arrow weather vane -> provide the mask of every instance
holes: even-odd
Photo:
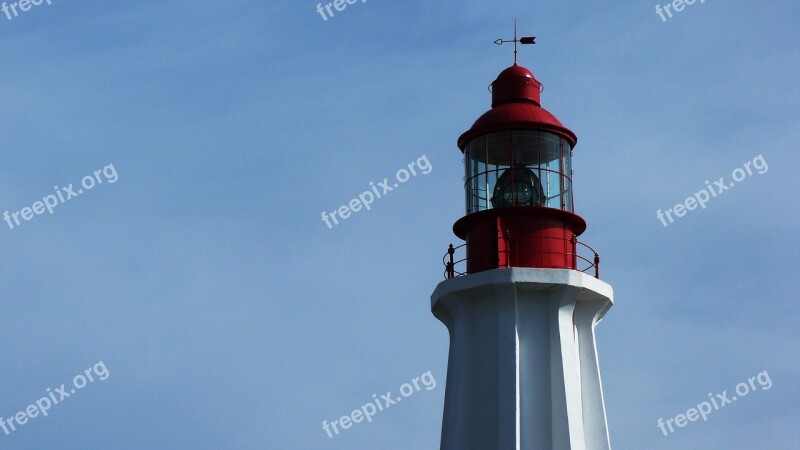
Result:
[[[514,28],[514,39],[512,40],[497,39],[494,43],[500,45],[507,43],[514,42],[514,60],[515,66],[517,63],[517,42],[524,45],[531,44],[535,44],[535,37],[523,37],[517,38],[517,30],[516,21],[515,19]]]

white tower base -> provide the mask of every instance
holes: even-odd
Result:
[[[610,285],[578,271],[561,269],[508,268],[491,270],[447,280],[440,283],[431,297],[433,314],[449,329],[450,343],[441,443],[442,450],[540,450],[544,449],[605,450],[610,447],[595,341],[594,328],[613,303],[613,291]]]

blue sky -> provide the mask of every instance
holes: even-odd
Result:
[[[611,441],[615,449],[798,448],[798,358],[799,180],[800,61],[797,2],[698,1],[664,23],[654,11],[656,2],[391,2],[376,0],[353,4],[324,22],[312,2],[70,2],[53,0],[9,20],[0,14],[0,211],[15,212],[112,163],[119,176],[12,229],[0,221],[0,337],[0,417],[8,418],[101,360],[110,374],[0,439],[0,448],[438,449],[448,348],[447,329],[430,314],[429,296],[442,277],[441,256],[454,237],[450,226],[464,213],[461,156],[454,142],[491,103],[486,87],[512,60],[511,49],[490,44],[510,34],[515,16],[523,33],[537,36],[538,45],[521,49],[520,61],[544,83],[543,105],[579,136],[574,158],[576,211],[589,222],[583,239],[601,252],[601,277],[615,288],[616,303],[597,331]],[[655,425],[766,369],[774,384],[665,437]],[[330,439],[320,426],[429,371],[439,384]],[[432,167],[330,230],[320,218],[424,154]],[[760,155],[770,166],[665,228],[655,216]]]

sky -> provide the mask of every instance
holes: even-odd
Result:
[[[234,0],[226,2],[78,2],[54,0],[0,18],[0,213],[9,213],[0,224],[0,414],[9,432],[0,429],[0,449],[58,449],[435,449],[439,446],[449,342],[446,328],[430,313],[430,294],[443,279],[441,259],[449,243],[459,244],[450,227],[464,212],[462,159],[455,140],[491,105],[487,85],[513,61],[512,48],[491,43],[512,36],[515,17],[521,34],[537,36],[537,46],[520,48],[519,61],[544,84],[543,105],[579,136],[573,159],[576,212],[589,223],[582,239],[601,253],[601,278],[614,287],[615,303],[596,331],[611,442],[614,449],[796,449],[800,443],[798,307],[800,119],[800,5],[796,2],[698,1],[662,20],[651,1],[586,2],[568,1],[357,2],[322,18],[315,2]],[[748,395],[665,435],[657,424],[752,379]],[[404,401],[329,435],[323,427],[389,391],[398,393],[416,379],[423,381]],[[416,175],[329,227],[322,218],[416,162]],[[725,177],[727,184],[735,175],[742,180],[706,203],[663,222],[657,216]]]

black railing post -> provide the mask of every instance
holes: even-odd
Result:
[[[570,241],[571,241],[572,263],[572,269],[576,270],[580,270],[578,266],[578,252],[579,254],[577,235],[573,234]]]
[[[594,261],[595,269],[595,277],[599,279],[599,269],[600,259],[599,254],[595,253]]]
[[[447,264],[446,271],[447,269],[447,278],[453,278],[454,276],[454,248],[452,244],[450,244],[448,250],[449,260]]]

